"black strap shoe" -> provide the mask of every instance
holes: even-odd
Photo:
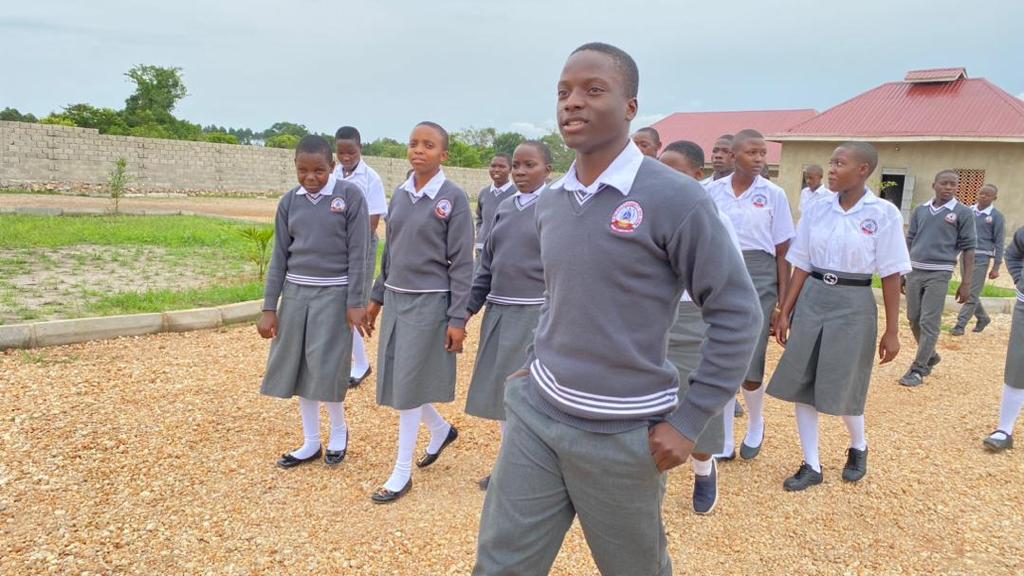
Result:
[[[372,495],[371,500],[376,504],[388,504],[396,501],[402,497],[410,491],[412,487],[412,478],[410,478],[406,485],[396,493],[383,487],[378,488]]]
[[[786,491],[801,491],[815,485],[823,483],[823,472],[817,472],[806,463],[802,463],[795,475],[786,479],[783,486]]]
[[[346,436],[346,441],[345,448],[338,451],[326,450],[324,459],[326,464],[329,466],[335,466],[341,464],[344,460],[346,456],[348,443],[349,443],[349,436]]]
[[[295,458],[292,454],[288,453],[283,454],[281,458],[276,463],[278,467],[286,469],[317,460],[321,458],[323,452],[322,445],[313,455],[307,458]]]
[[[364,374],[358,378],[352,377],[349,378],[349,388],[355,388],[362,384],[372,373],[372,367],[368,367]]]
[[[849,482],[856,482],[862,479],[866,473],[867,469],[867,447],[863,451],[852,448],[849,448],[847,461],[842,473],[843,480]]]
[[[452,424],[446,438],[437,452],[433,454],[426,452],[416,463],[417,467],[424,468],[434,463],[449,444],[455,441],[458,437],[458,432],[455,426]]]
[[[1013,448],[1013,436],[1010,434],[1002,430],[996,430],[983,441],[984,446],[989,450],[993,452],[999,452]]]

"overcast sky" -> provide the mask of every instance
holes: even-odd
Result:
[[[964,65],[971,77],[985,77],[1015,95],[1024,95],[1024,2],[1013,0],[860,0],[840,2],[809,1],[557,0],[353,0],[125,0],[0,0],[0,108],[9,106],[41,116],[75,102],[120,108],[132,88],[122,74],[137,63],[182,67],[190,95],[179,104],[175,114],[193,122],[262,129],[277,121],[298,122],[317,132],[332,132],[343,123],[357,125],[368,139],[389,135],[403,141],[414,122],[431,118],[451,129],[491,126],[535,136],[554,127],[555,84],[566,55],[579,44],[600,39],[629,51],[641,67],[639,126],[674,112],[812,107],[821,111],[883,82],[898,80],[910,69]]]

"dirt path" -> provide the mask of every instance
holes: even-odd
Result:
[[[273,220],[278,199],[261,197],[239,198],[217,197],[180,197],[131,197],[120,200],[120,209],[127,211],[135,210],[188,211],[210,215],[266,221]],[[0,208],[54,207],[64,209],[81,209],[98,210],[109,209],[111,200],[105,198],[63,195],[24,194],[0,194]]]
[[[457,402],[439,407],[463,433],[435,467],[415,473],[415,489],[396,506],[374,507],[367,496],[391,472],[398,420],[393,411],[375,406],[372,378],[346,402],[352,439],[347,463],[334,470],[318,464],[289,471],[274,469],[274,459],[301,441],[296,403],[263,398],[257,392],[268,348],[251,327],[132,338],[0,355],[0,574],[192,574],[467,574],[472,565],[483,493],[475,485],[497,455],[497,427],[462,414],[479,321],[472,322],[470,348],[461,359]],[[858,486],[840,481],[847,433],[837,418],[823,418],[821,451],[827,482],[803,494],[784,493],[780,484],[801,462],[790,405],[767,400],[768,437],[759,460],[721,465],[721,500],[713,516],[697,517],[688,510],[692,478],[688,466],[672,471],[664,512],[676,574],[1019,574],[1024,572],[1024,450],[994,456],[983,451],[979,442],[995,426],[1010,317],[999,315],[987,332],[957,340],[943,334],[939,346],[945,360],[922,388],[910,390],[894,383],[914,352],[904,325],[904,350],[896,363],[876,370],[868,406],[870,473]],[[553,574],[596,574],[578,526],[571,529]],[[744,433],[747,418],[737,420],[737,435]],[[771,346],[772,364],[780,351]]]

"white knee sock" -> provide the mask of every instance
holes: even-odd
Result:
[[[846,426],[851,438],[850,447],[862,451],[867,448],[864,414],[858,416],[842,416],[842,420]]]
[[[696,458],[690,457],[692,471],[697,475],[702,476],[706,476],[711,475],[713,459],[710,458],[704,461],[697,460]]]
[[[363,339],[357,330],[353,327],[352,360],[350,372],[350,377],[355,378],[363,377],[370,366]]]
[[[421,408],[399,411],[399,431],[396,464],[390,477],[384,485],[386,489],[396,492],[404,488],[411,477],[413,459],[422,412]]]
[[[763,441],[764,429],[763,406],[765,387],[763,382],[758,389],[751,391],[744,388],[743,393],[744,398],[748,411],[748,420],[749,418],[748,430],[744,442],[749,446],[753,447],[760,446]]]
[[[303,459],[311,457],[319,450],[321,445],[320,438],[320,412],[319,408],[320,404],[318,401],[310,400],[300,397],[298,400],[301,416],[304,439],[303,446],[292,452],[291,455],[296,458]]]
[[[333,451],[339,451],[347,448],[348,434],[348,429],[345,417],[344,406],[342,402],[325,402],[330,422],[330,427],[331,431],[327,449]]]
[[[737,399],[734,395],[731,400],[723,407],[724,431],[724,439],[723,452],[715,456],[729,456],[735,450],[734,435],[734,422],[735,418],[734,411]]]
[[[431,404],[425,404],[421,406],[422,412],[422,422],[427,426],[430,431],[430,441],[426,451],[432,454],[436,454],[441,447],[448,435],[451,426]]]
[[[1014,388],[1004,384],[1000,413],[1000,420],[999,429],[1007,433],[1012,435],[1018,417],[1024,404],[1024,389]]]
[[[815,407],[806,404],[796,403],[795,408],[796,417],[801,446],[804,454],[804,461],[817,472],[821,471],[818,447],[819,443],[819,416]]]

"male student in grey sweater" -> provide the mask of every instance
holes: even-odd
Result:
[[[614,46],[594,42],[576,49],[567,61],[558,84],[557,114],[561,136],[578,155],[564,178],[550,187],[536,205],[547,298],[525,368],[510,377],[505,391],[506,431],[484,504],[474,575],[547,574],[574,518],[578,516],[597,567],[604,574],[672,574],[660,512],[667,470],[686,462],[704,425],[736,394],[752,353],[762,317],[756,292],[709,196],[697,182],[643,155],[629,139],[629,123],[637,113],[638,72],[632,57]],[[708,325],[702,360],[684,397],[678,397],[678,373],[666,359],[667,336],[683,289],[688,289]]]
[[[980,298],[986,281],[998,278],[1003,258],[1003,244],[1005,240],[1005,219],[1003,214],[993,206],[999,192],[995,184],[987,183],[979,190],[977,204],[972,208],[977,236],[973,277],[969,280],[965,277],[963,282],[970,282],[970,299],[962,307],[956,324],[950,333],[955,336],[963,335],[966,327],[973,316],[978,319],[972,332],[981,333],[992,320],[981,303]]]

